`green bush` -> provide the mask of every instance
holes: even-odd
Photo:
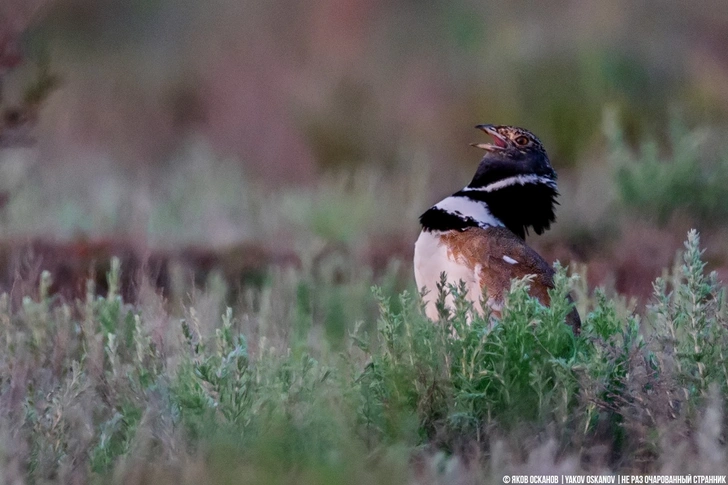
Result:
[[[628,312],[620,302],[598,291],[579,307],[587,309],[581,335],[576,337],[564,322],[571,307],[567,296],[576,279],[558,266],[551,307],[545,307],[526,293],[530,279],[514,280],[501,318],[474,315],[462,287],[440,285],[440,321],[434,324],[424,317],[418,297],[374,287],[380,315],[375,327],[352,321],[344,345],[310,337],[326,328],[326,312],[314,315],[297,298],[275,301],[291,310],[280,323],[293,329],[286,337],[249,324],[271,316],[266,306],[240,314],[226,307],[207,331],[202,313],[204,296],[187,307],[181,321],[158,305],[129,305],[118,296],[119,262],[113,260],[107,297],[96,297],[90,283],[86,300],[70,306],[49,296],[50,275],[43,274],[37,296],[14,303],[8,295],[0,296],[0,432],[16,445],[1,449],[4,480],[17,476],[32,482],[100,481],[110,477],[121,483],[224,483],[240,480],[251,483],[401,483],[418,470],[439,484],[455,474],[478,477],[518,470],[519,456],[537,456],[552,468],[561,456],[576,456],[566,470],[658,471],[673,461],[691,469],[713,472],[725,471],[722,404],[728,376],[723,350],[728,342],[724,293],[713,275],[706,275],[696,232],[690,232],[682,258],[669,277],[655,282],[655,298],[641,316]],[[456,294],[453,312],[441,305],[447,292]],[[590,458],[599,448],[608,450],[602,462]],[[301,332],[299,311],[310,320]],[[702,455],[685,454],[685,449],[697,449]]]

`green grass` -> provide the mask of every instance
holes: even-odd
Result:
[[[216,285],[185,302],[164,302],[151,293],[138,304],[124,303],[118,295],[119,263],[112,262],[107,297],[97,297],[90,282],[85,302],[63,303],[48,295],[51,275],[44,274],[38,292],[17,302],[0,296],[0,430],[7,445],[0,450],[5,482],[20,476],[32,483],[66,483],[72,480],[127,483],[232,483],[400,483],[407,480],[498,479],[501,474],[536,466],[571,471],[658,472],[680,464],[680,471],[725,472],[722,403],[727,388],[728,371],[723,354],[728,338],[724,292],[713,275],[706,275],[696,232],[690,233],[680,260],[667,278],[656,280],[654,301],[637,316],[600,291],[579,298],[578,307],[585,308],[583,333],[577,338],[563,322],[570,309],[566,296],[579,278],[559,269],[550,308],[527,296],[528,279],[514,281],[502,319],[472,317],[462,288],[441,288],[458,294],[456,311],[441,309],[437,325],[424,318],[417,295],[380,286],[355,298],[378,303],[378,311],[365,311],[362,321],[345,321],[348,334],[337,339],[324,338],[327,312],[341,303],[331,295],[312,301],[304,289],[307,275],[294,275],[300,287],[296,298],[281,298],[282,279],[272,279],[266,291],[279,297],[247,310],[212,305]],[[347,285],[371,284],[371,275]]]

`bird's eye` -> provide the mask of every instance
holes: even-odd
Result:
[[[518,136],[514,140],[517,145],[524,146],[528,144],[529,143],[529,139],[525,136]]]

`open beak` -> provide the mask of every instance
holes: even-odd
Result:
[[[471,146],[479,148],[488,151],[501,151],[507,148],[508,144],[508,139],[499,134],[494,125],[488,124],[482,124],[474,127],[481,130],[492,137],[494,143],[471,143]]]

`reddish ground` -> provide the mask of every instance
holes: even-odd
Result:
[[[97,292],[102,295],[107,291],[106,274],[109,270],[111,257],[116,256],[122,261],[121,292],[127,301],[135,301],[142,274],[163,294],[168,295],[173,284],[172,275],[174,271],[188,282],[203,285],[211,271],[217,270],[232,289],[260,284],[269,268],[290,266],[299,267],[301,262],[294,251],[276,253],[259,244],[245,243],[216,250],[202,247],[190,247],[173,250],[149,247],[129,240],[109,239],[58,241],[40,239],[20,241],[0,240],[0,291],[8,291],[12,295],[35,294],[42,270],[50,270],[53,280],[51,292],[69,300],[85,297],[86,281],[91,277],[96,283]],[[565,264],[587,264],[589,288],[601,285],[625,295],[643,300],[651,297],[653,280],[674,262],[676,251],[682,248],[685,233],[676,229],[664,230],[635,225],[624,229],[619,239],[609,244],[570,244],[562,242],[546,243],[535,239],[534,245],[548,261],[559,260]],[[358,265],[368,265],[381,275],[393,257],[406,262],[411,261],[412,241],[393,238],[385,241],[379,240],[354,254],[347,247],[328,246],[314,260],[315,267],[334,253]],[[702,246],[708,248],[704,257],[710,270],[717,270],[720,279],[728,279],[728,265],[724,259],[721,234],[703,234]],[[404,264],[401,274],[405,284],[408,273],[408,266]]]

